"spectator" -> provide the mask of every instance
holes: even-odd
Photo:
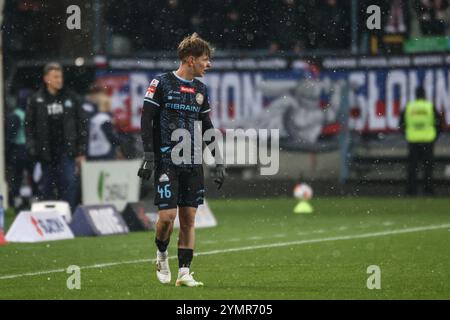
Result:
[[[409,35],[410,23],[410,19],[408,3],[406,0],[394,0],[389,3],[389,13],[386,20],[384,24],[385,26],[385,33],[390,34],[403,34],[407,36]]]
[[[103,92],[103,88],[95,84],[94,84],[89,87],[87,95],[82,107],[88,123],[91,118],[97,114],[98,110],[97,99],[98,101],[97,96]]]
[[[185,14],[183,6],[179,0],[165,0],[159,9],[154,21],[154,24],[151,32],[157,32],[160,34],[159,45],[151,49],[156,50],[173,50],[181,39],[188,33],[188,26],[189,22],[188,18]]]
[[[202,2],[194,0],[190,0],[198,6],[192,5],[195,11],[192,13],[190,32],[196,32],[203,35],[210,40],[210,42],[217,46],[221,43],[223,35],[223,21],[225,14],[225,10],[226,6],[223,0],[211,0],[207,2]],[[198,26],[195,26],[195,22],[199,22]]]
[[[268,13],[266,12],[268,8],[272,8],[273,4],[268,5],[266,4],[262,5],[260,0],[239,0],[236,5],[237,9],[241,14],[239,29],[240,34],[243,35],[238,47],[245,49],[262,49],[267,47],[267,23],[264,18]]]
[[[116,146],[121,145],[122,141],[121,137],[116,134],[114,130],[112,116],[110,112],[111,106],[111,101],[109,96],[104,91],[100,91],[95,94],[90,96],[91,102],[96,105],[99,112],[90,119],[89,131],[88,154],[88,160],[112,160],[116,158]]]
[[[225,10],[225,14],[223,26],[224,26],[221,32],[222,36],[221,47],[228,50],[233,49],[237,49],[242,38],[242,34],[240,32],[241,19],[241,15],[233,3],[229,3]]]
[[[350,48],[350,24],[351,19],[348,4],[337,0],[322,0],[322,5],[316,8],[319,19],[316,23],[317,37],[317,49],[346,49]]]
[[[42,188],[44,200],[61,199],[68,202],[73,210],[77,204],[77,182],[81,163],[85,158],[85,153],[87,133],[85,118],[78,97],[68,89],[63,87],[63,70],[60,64],[52,62],[45,66],[43,76],[44,84],[29,100],[27,105],[25,125],[26,131],[26,146],[29,153],[35,160],[41,162],[42,168]],[[56,188],[57,194],[53,193]]]
[[[349,2],[345,0],[281,0],[263,3],[257,0],[210,0],[201,2],[193,0],[159,0],[148,2],[130,0],[129,6],[123,10],[120,0],[111,0],[106,7],[106,20],[115,40],[118,39],[117,43],[131,42],[135,50],[149,50],[153,51],[172,50],[183,36],[190,32],[198,32],[206,36],[219,48],[230,50],[237,49],[248,49],[253,50],[271,48],[274,52],[279,50],[299,52],[305,47],[311,49],[348,49],[350,45],[350,11]],[[389,7],[389,0],[379,0],[374,3],[380,2]],[[366,17],[365,8],[359,16]],[[122,53],[118,45],[118,53]],[[382,17],[387,15],[385,10]]]
[[[304,38],[305,30],[304,25],[301,24],[301,20],[300,11],[296,0],[280,0],[277,6],[272,9],[268,30],[269,48],[271,52],[275,52],[279,50],[284,51],[293,50],[298,52],[303,45],[301,40]]]
[[[426,36],[441,35],[446,35],[445,11],[448,7],[448,0],[415,0],[415,7],[418,17],[422,34]]]
[[[133,2],[129,2],[129,6],[133,8],[133,13],[131,18],[134,20],[134,30],[128,31],[127,36],[133,39],[133,47],[135,51],[140,50],[157,50],[161,39],[159,32],[155,32],[153,28],[155,22],[158,18],[158,15],[153,13],[160,11],[161,4],[160,1],[151,1],[133,0]],[[124,3],[120,0],[118,7],[122,8]]]
[[[89,131],[89,125],[92,118],[98,113],[97,96],[97,95],[103,91],[103,88],[96,84],[92,84],[89,88],[84,101],[82,105],[83,111],[87,125],[87,131],[88,129],[87,136],[89,137],[90,132]],[[88,156],[88,151],[89,145],[87,143],[86,147],[87,147],[85,154]]]
[[[6,150],[9,150],[6,154],[7,173],[8,181],[10,187],[9,192],[9,198],[10,204],[17,209],[20,209],[24,204],[20,194],[20,190],[26,171],[30,177],[33,175],[33,163],[28,159],[26,149],[25,120],[26,96],[27,98],[29,92],[22,90],[19,94],[17,106],[7,115],[6,124]],[[31,178],[31,185],[36,192],[36,189]]]

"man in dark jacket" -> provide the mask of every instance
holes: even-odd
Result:
[[[77,178],[81,164],[85,157],[85,152],[87,135],[86,122],[78,97],[73,93],[63,88],[63,71],[61,65],[57,63],[48,63],[44,69],[44,86],[31,96],[27,104],[26,119],[26,140],[27,150],[31,157],[42,164],[42,190],[45,200],[59,199],[69,202],[73,210],[77,203]],[[53,195],[56,187],[57,196]]]

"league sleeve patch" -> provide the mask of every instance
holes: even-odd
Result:
[[[204,101],[204,95],[200,93],[197,93],[195,97],[196,101],[199,105],[202,105]]]
[[[159,84],[159,80],[155,79],[153,79],[150,84],[145,95],[145,98],[148,98],[153,99],[155,93],[158,85]]]

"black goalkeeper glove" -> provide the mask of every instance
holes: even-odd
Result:
[[[144,159],[139,170],[137,174],[141,179],[148,180],[152,175],[154,170],[155,164],[154,157],[154,153],[152,152],[145,152],[144,155]]]
[[[215,168],[215,177],[214,181],[217,185],[219,190],[220,190],[225,180],[226,171],[225,170],[225,166],[222,164],[217,164]]]

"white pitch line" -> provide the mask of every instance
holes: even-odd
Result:
[[[204,240],[206,241],[201,241],[202,244],[214,244],[218,242],[219,241],[213,240]]]
[[[324,238],[315,239],[311,239],[296,241],[263,245],[249,246],[245,247],[217,250],[206,252],[202,252],[194,254],[195,256],[216,254],[221,253],[235,252],[240,251],[244,251],[267,248],[281,247],[285,246],[298,245],[323,242],[345,240],[359,239],[361,238],[380,237],[390,235],[394,235],[406,233],[411,233],[415,232],[435,230],[440,229],[450,228],[450,224],[445,224],[443,225],[434,225],[423,227],[408,228],[404,229],[393,230],[356,235],[340,236]]]
[[[254,237],[250,237],[245,240],[252,240],[250,241],[255,240],[260,240],[265,239],[263,237],[259,236],[252,236]]]
[[[67,270],[63,269],[54,269],[56,270],[51,270],[36,272],[30,272],[21,274],[11,275],[4,276],[0,277],[0,280],[11,279],[25,276],[29,276],[42,275],[54,273],[64,272]]]
[[[353,235],[329,237],[325,238],[311,239],[302,240],[261,245],[250,246],[234,248],[215,250],[204,252],[195,253],[194,256],[210,255],[233,252],[246,251],[260,249],[299,245],[334,241],[360,239],[363,238],[380,237],[384,236],[418,232],[450,228],[450,224],[444,224],[440,225],[434,225],[385,231]],[[134,264],[155,262],[155,259],[141,259],[137,260],[123,261],[106,263],[80,267],[80,269],[90,269],[103,268],[120,265],[129,264]],[[45,275],[46,274],[66,272],[66,269],[54,269],[56,270],[51,270],[10,275],[0,276],[0,280],[12,279],[27,276]],[[173,259],[178,258],[175,256],[170,256],[169,259]]]
[[[242,239],[240,238],[234,238],[221,241],[223,242],[229,242],[248,241],[261,240],[265,239],[274,238],[281,238],[286,237],[286,234],[275,234],[267,237],[257,236],[255,236]],[[204,240],[206,241],[201,241],[202,244],[215,244],[219,242],[220,241],[214,240]],[[323,233],[323,231],[322,231],[319,233]]]

